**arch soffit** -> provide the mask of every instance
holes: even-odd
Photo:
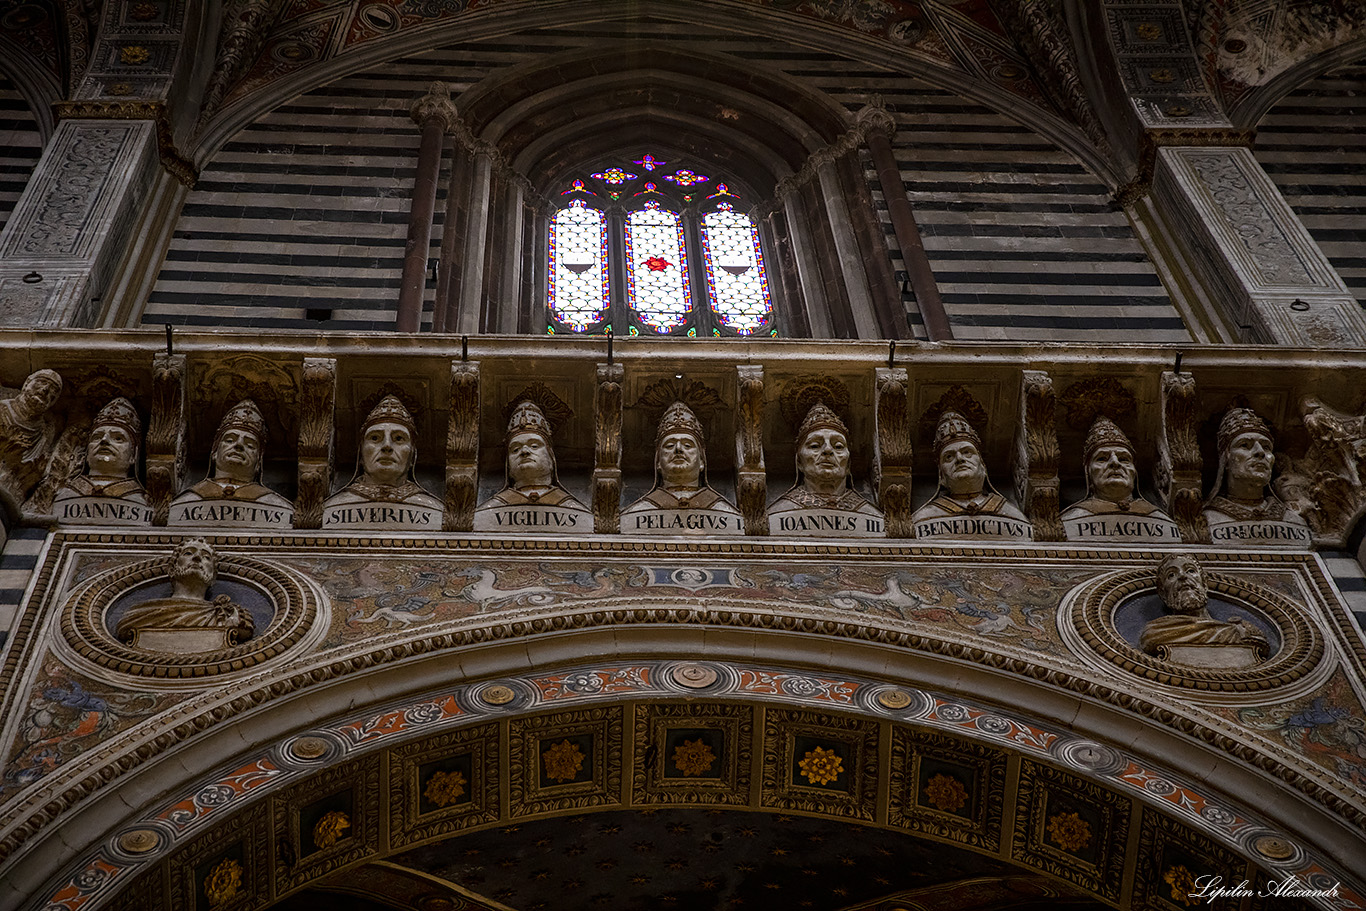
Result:
[[[0,72],[7,76],[23,98],[38,127],[40,138],[45,146],[56,128],[51,105],[62,98],[62,89],[57,76],[44,66],[26,50],[4,35],[0,36]]]
[[[1344,65],[1366,62],[1366,33],[1347,43],[1300,62],[1280,73],[1236,103],[1229,112],[1230,120],[1239,128],[1254,128],[1262,118],[1277,104],[1295,90],[1330,71]]]
[[[961,95],[1019,123],[1055,144],[1114,187],[1123,182],[1123,177],[1078,127],[1059,115],[1028,103],[1006,90],[934,60],[892,46],[882,40],[738,0],[713,0],[705,5],[679,0],[661,0],[650,9],[652,18],[665,21],[698,23],[738,33],[773,37],[863,64],[885,67],[894,75],[922,80],[929,85]],[[254,121],[296,97],[335,80],[403,58],[452,45],[449,22],[401,34],[387,41],[378,41],[343,56],[315,63],[220,110],[186,151],[202,168],[226,142]],[[512,35],[530,29],[560,25],[629,20],[639,15],[626,5],[610,0],[592,4],[575,2],[536,4],[532,9],[494,9],[480,14],[476,21],[460,21],[460,43]]]
[[[1131,787],[1127,795],[1173,818],[1191,788],[1208,800],[1240,809],[1233,830],[1267,832],[1267,822],[1296,825],[1291,835],[1346,870],[1366,869],[1366,848],[1342,820],[1219,749],[1078,694],[982,665],[879,644],[788,631],[608,626],[593,629],[489,642],[452,653],[440,648],[362,673],[347,673],[357,663],[333,652],[324,660],[294,663],[288,668],[294,685],[282,685],[280,673],[253,676],[250,687],[224,687],[179,706],[176,717],[198,719],[184,726],[192,732],[177,745],[144,753],[155,758],[140,764],[127,761],[139,748],[134,742],[59,771],[30,809],[62,804],[64,785],[77,790],[63,814],[41,828],[7,860],[9,887],[40,901],[52,884],[41,881],[53,869],[67,868],[141,820],[148,820],[216,782],[223,774],[277,753],[280,744],[294,737],[391,715],[406,705],[426,704],[464,688],[626,661],[703,661],[860,680],[866,685],[905,687],[963,703],[1021,725],[1072,740],[1110,744],[1177,786],[1182,800],[1164,799],[1162,790]],[[865,704],[803,704],[807,709],[917,725],[916,718],[899,719],[896,711],[875,713]],[[562,707],[541,704],[479,718],[461,713],[459,725],[539,714]],[[618,693],[611,704],[695,696],[684,693]],[[250,805],[300,779],[296,773],[251,790]],[[1247,860],[1266,866],[1267,862],[1226,836],[1223,843]],[[201,723],[232,703],[245,708],[217,723]],[[1114,791],[1114,782],[1069,766],[1070,771]],[[997,736],[995,746],[1018,753],[1021,739]],[[784,697],[742,696],[742,702],[783,705]],[[376,750],[415,739],[406,734],[372,744]],[[170,854],[203,831],[197,827],[161,854]],[[129,813],[129,795],[157,795]],[[399,653],[388,640],[357,648]],[[1058,759],[1046,750],[1030,758],[1056,764]],[[139,738],[148,744],[166,732],[148,730]],[[249,805],[245,800],[226,808],[223,818]],[[10,818],[4,830],[33,824]],[[988,735],[954,728],[961,735],[980,738]],[[1256,819],[1273,807],[1278,819]],[[45,863],[23,863],[25,857],[44,857]]]

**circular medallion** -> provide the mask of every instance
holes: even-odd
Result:
[[[124,833],[118,837],[118,848],[130,854],[145,854],[157,848],[161,842],[161,838],[156,832],[146,829],[136,829]]]
[[[876,699],[879,704],[888,709],[897,710],[903,709],[909,706],[913,700],[909,694],[901,690],[892,689],[884,691],[878,694]]]
[[[298,759],[311,760],[320,758],[328,752],[329,746],[326,740],[316,737],[305,737],[295,740],[289,747],[289,752]]]
[[[680,685],[692,689],[700,689],[712,685],[720,677],[715,669],[703,665],[693,664],[686,664],[674,668],[672,675],[673,679]]]
[[[1275,860],[1288,860],[1297,853],[1295,846],[1282,836],[1266,835],[1255,839],[1252,844],[1255,851],[1265,857]]]
[[[515,697],[515,691],[509,687],[502,685],[492,685],[482,690],[479,695],[482,700],[491,705],[505,705],[512,701]]]

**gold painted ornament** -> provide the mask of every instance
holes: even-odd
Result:
[[[237,896],[241,886],[243,869],[240,863],[232,858],[226,858],[213,867],[204,882],[204,894],[211,909],[223,906]]]
[[[694,741],[685,741],[674,749],[674,763],[685,776],[699,776],[711,769],[715,763],[716,757],[710,748],[701,738]]]
[[[1089,846],[1091,839],[1090,825],[1075,812],[1059,813],[1050,818],[1048,824],[1048,836],[1065,851],[1075,852]]]
[[[559,782],[570,781],[577,777],[585,757],[577,745],[565,740],[550,747],[542,755],[547,778]]]
[[[953,777],[943,774],[936,774],[929,779],[925,788],[925,796],[932,805],[941,811],[950,812],[955,812],[962,808],[968,801],[968,794],[963,784]]]
[[[803,759],[797,763],[802,775],[814,784],[823,785],[836,781],[843,771],[841,758],[833,751],[818,746],[813,750],[806,753]]]
[[[466,792],[466,778],[460,771],[442,772],[438,771],[432,774],[427,782],[424,794],[429,801],[443,808],[452,804]]]
[[[329,811],[320,818],[313,828],[313,842],[321,849],[327,849],[332,847],[342,840],[344,832],[351,827],[351,822],[347,814],[341,811]]]

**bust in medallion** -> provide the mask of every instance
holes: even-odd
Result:
[[[1212,543],[1238,547],[1308,548],[1312,539],[1307,522],[1275,495],[1270,488],[1275,460],[1273,434],[1268,424],[1250,408],[1234,407],[1224,415],[1218,431],[1219,465],[1213,495],[1205,504],[1204,515],[1209,525]]]
[[[143,485],[133,476],[141,437],[141,419],[129,399],[120,397],[109,402],[98,412],[93,422],[86,449],[84,472],[69,479],[54,497],[54,514],[62,522],[94,524],[149,524],[153,512],[147,504]]]
[[[535,532],[592,532],[592,516],[584,506],[558,483],[552,440],[552,427],[540,407],[528,400],[517,405],[509,421],[506,436],[506,486],[478,507],[474,519],[474,530],[493,531],[511,529]]]
[[[797,482],[769,507],[767,513],[771,534],[784,534],[824,536],[880,536],[884,533],[883,514],[851,486],[849,474],[850,454],[847,427],[834,411],[821,402],[809,410],[798,431],[796,456]]]
[[[1140,647],[1146,653],[1179,663],[1211,667],[1247,666],[1267,657],[1269,650],[1267,639],[1257,628],[1237,617],[1227,620],[1215,619],[1208,611],[1208,588],[1199,562],[1190,554],[1176,553],[1164,558],[1157,567],[1157,591],[1170,613],[1146,622],[1140,636]],[[1229,649],[1210,651],[1213,646],[1234,647]]]
[[[440,530],[442,502],[422,488],[413,477],[417,457],[415,423],[411,414],[395,395],[387,395],[374,407],[362,425],[357,474],[350,483],[324,503],[323,527],[368,529],[381,528]]]
[[[1022,512],[991,487],[981,452],[981,438],[968,421],[956,412],[945,411],[937,423],[934,443],[938,470],[938,489],[934,498],[916,510],[912,517],[917,537],[976,540],[989,539],[1032,541],[1032,528]]]
[[[170,524],[211,524],[235,527],[250,526],[289,527],[294,509],[289,501],[260,482],[266,433],[265,420],[252,399],[244,399],[230,409],[220,423],[213,442],[209,476],[176,497],[170,509]]]
[[[621,514],[622,533],[703,534],[735,535],[744,533],[738,509],[721,495],[704,483],[703,478],[706,469],[703,426],[689,407],[681,402],[674,402],[665,411],[657,430],[655,460],[655,484],[647,494],[623,510]]]
[[[222,594],[209,601],[206,593],[216,580],[218,559],[213,547],[203,540],[195,538],[182,541],[172,554],[169,573],[172,586],[171,596],[145,601],[131,606],[118,621],[115,631],[116,637],[139,648],[179,654],[190,654],[230,647],[244,642],[255,633],[251,612]]]
[[[1122,430],[1106,416],[1100,415],[1094,420],[1085,442],[1083,462],[1087,478],[1087,497],[1071,505],[1061,515],[1068,540],[1180,543],[1179,529],[1169,515],[1136,493],[1138,474],[1133,446]]]

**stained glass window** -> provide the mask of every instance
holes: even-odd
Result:
[[[550,283],[548,303],[553,316],[574,331],[580,332],[601,321],[610,303],[609,271],[606,267],[608,260],[608,240],[604,216],[600,210],[588,206],[581,200],[574,200],[557,213],[551,224],[549,239]]]
[[[710,306],[719,322],[741,335],[749,335],[767,327],[771,320],[772,310],[767,278],[757,230],[750,216],[735,212],[730,203],[724,202],[702,218],[702,243]]]
[[[662,207],[656,200],[649,200],[641,209],[631,212],[626,221],[624,234],[628,281],[628,304],[646,326],[658,332],[667,332],[686,323],[691,310],[688,288],[686,243],[679,215]]]

